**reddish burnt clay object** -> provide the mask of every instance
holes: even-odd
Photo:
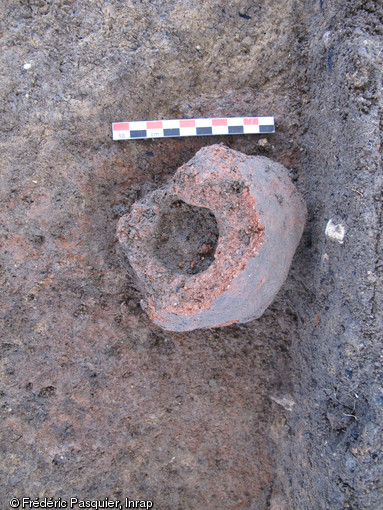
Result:
[[[271,303],[286,278],[293,256],[303,231],[307,209],[283,166],[264,157],[247,156],[222,145],[204,147],[187,163],[180,167],[167,186],[153,192],[134,204],[130,213],[119,220],[117,235],[126,252],[133,271],[133,275],[144,296],[141,305],[153,321],[165,330],[184,331],[247,322],[259,317]]]

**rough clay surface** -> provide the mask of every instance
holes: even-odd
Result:
[[[125,250],[133,270],[132,275],[144,295],[142,306],[152,320],[166,330],[185,331],[247,322],[260,317],[272,301],[286,278],[294,254],[302,234],[306,217],[305,205],[283,166],[263,156],[248,156],[220,145],[212,145],[201,149],[192,159],[180,168],[166,186],[149,194],[133,205],[130,212],[118,221],[117,235]],[[191,275],[185,277],[185,267]]]
[[[13,0],[1,2],[1,162],[1,304],[1,390],[0,489],[2,509],[11,495],[104,498],[152,498],[159,509],[381,510],[383,473],[382,310],[382,248],[381,95],[383,60],[381,1],[366,0],[161,1]],[[266,155],[287,167],[308,205],[308,222],[288,278],[274,302],[261,319],[245,325],[185,333],[165,333],[151,323],[139,306],[139,294],[132,288],[115,234],[117,222],[138,199],[165,182],[202,147],[220,142],[249,155]],[[130,119],[274,114],[277,128],[275,135],[122,142],[111,142],[111,122]],[[345,229],[343,244],[324,234],[329,220]]]

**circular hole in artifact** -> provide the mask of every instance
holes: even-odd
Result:
[[[159,219],[155,238],[154,253],[164,266],[173,272],[187,274],[196,274],[206,270],[214,261],[214,255],[218,241],[219,232],[215,216],[209,209],[190,205],[180,200],[173,202],[163,209]]]

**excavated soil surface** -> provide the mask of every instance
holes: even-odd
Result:
[[[0,171],[0,342],[1,368],[0,507],[6,509],[11,497],[153,500],[155,509],[184,510],[240,509],[245,510],[379,510],[383,508],[382,263],[382,175],[381,166],[383,19],[381,0],[262,0],[128,0],[10,0],[0,4],[1,65],[0,70],[1,148]],[[185,333],[167,333],[152,324],[140,307],[140,293],[134,288],[125,256],[116,239],[116,224],[138,199],[162,185],[203,146],[221,142],[246,154],[267,156],[285,165],[308,206],[308,221],[287,280],[273,304],[260,319],[245,325]],[[276,119],[276,134],[112,142],[111,123],[121,120],[271,115]],[[324,234],[330,219],[344,239]]]

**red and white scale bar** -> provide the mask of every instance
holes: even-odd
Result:
[[[144,121],[120,122],[112,124],[113,140],[145,139],[150,138],[161,138],[187,136],[223,135],[240,134],[252,134],[273,133],[275,129],[273,117],[233,117],[229,118],[189,119],[158,120],[156,121]]]

